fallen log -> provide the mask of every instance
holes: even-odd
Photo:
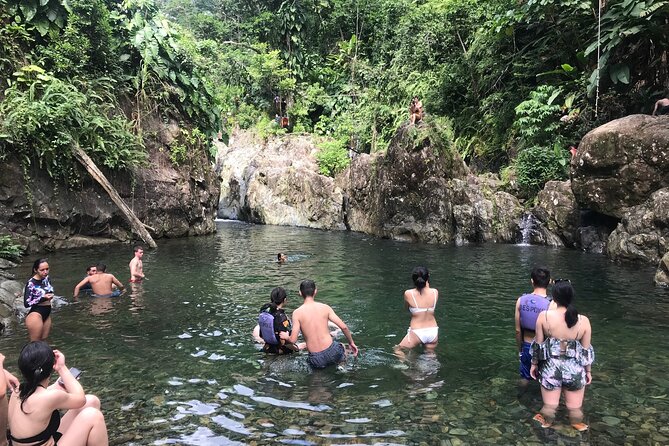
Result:
[[[93,161],[78,144],[74,144],[73,151],[76,158],[85,168],[88,172],[103,188],[109,195],[112,200],[125,216],[136,234],[151,248],[156,248],[157,246],[155,242],[147,230],[145,226],[137,217],[120,196],[115,189]]]

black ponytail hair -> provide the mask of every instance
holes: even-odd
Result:
[[[19,390],[19,397],[21,401],[21,409],[23,412],[23,404],[35,391],[38,386],[41,382],[52,374],[55,361],[55,354],[49,345],[43,341],[34,341],[25,345],[21,350],[18,361],[18,365],[24,380],[20,385]]]
[[[578,321],[578,312],[573,303],[575,292],[570,282],[566,280],[559,280],[554,283],[552,290],[552,296],[554,301],[560,306],[566,307],[565,320],[568,328],[572,328]]]
[[[426,286],[429,279],[429,272],[427,268],[422,266],[418,266],[413,269],[412,275],[412,279],[414,284],[416,288],[420,291]]]
[[[272,314],[277,312],[278,305],[282,304],[287,298],[287,294],[284,288],[280,287],[275,287],[271,292],[270,296],[271,302],[267,304],[264,304],[261,308],[261,312],[268,308]]]

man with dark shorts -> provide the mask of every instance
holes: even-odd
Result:
[[[531,281],[533,288],[533,292],[529,294],[525,294],[517,299],[515,311],[515,325],[516,339],[520,360],[520,364],[519,371],[522,378],[521,384],[525,387],[532,378],[530,375],[531,359],[530,345],[534,339],[537,316],[542,311],[549,309],[550,301],[547,296],[547,288],[550,282],[550,271],[542,267],[535,267],[531,273]]]
[[[353,356],[357,356],[358,349],[352,338],[349,328],[336,314],[329,305],[314,301],[317,290],[315,283],[311,280],[304,280],[300,285],[300,294],[304,300],[303,304],[293,312],[292,318],[293,322],[293,329],[290,335],[286,332],[281,332],[279,337],[292,343],[296,343],[298,335],[301,331],[306,341],[306,346],[309,353],[308,362],[314,368],[319,369],[342,362],[346,359],[345,349],[342,344],[332,339],[328,325],[329,320],[339,327],[347,339]]]

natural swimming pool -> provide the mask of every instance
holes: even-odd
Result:
[[[55,290],[70,303],[55,310],[51,344],[65,353],[68,365],[84,370],[81,381],[86,390],[101,397],[112,444],[136,445],[319,444],[669,444],[669,356],[669,292],[652,286],[653,267],[615,264],[600,255],[534,246],[487,245],[459,247],[401,243],[357,234],[221,222],[215,236],[161,241],[157,250],[145,252],[144,267],[148,280],[121,299],[84,299],[72,304],[71,294],[89,262],[101,260],[126,284],[132,251],[128,245],[58,252],[48,256]],[[563,424],[554,430],[542,430],[530,421],[541,404],[537,386],[519,400],[516,393],[517,359],[514,338],[513,310],[516,297],[530,289],[529,270],[536,264],[547,264],[555,277],[570,277],[577,293],[577,308],[591,318],[597,359],[593,369],[593,385],[587,390],[584,409],[592,430],[580,435]],[[303,278],[314,278],[319,288],[317,299],[329,303],[351,328],[362,355],[344,370],[310,371],[304,357],[265,357],[251,342],[250,331],[273,286],[284,286],[289,292],[288,313],[301,302],[296,289]],[[410,271],[416,264],[425,264],[431,270],[431,285],[441,290],[436,315],[441,330],[436,359],[416,352],[401,364],[391,352],[408,328],[409,316],[403,309],[402,291],[411,286]],[[17,375],[16,354],[27,338],[22,324],[0,339],[0,351],[7,356],[6,366]],[[289,263],[280,266],[274,262],[278,250],[289,253]],[[16,275],[27,280],[32,259],[27,259]]]

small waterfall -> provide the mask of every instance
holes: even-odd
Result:
[[[520,235],[518,245],[525,246],[529,246],[531,243],[533,233],[537,233],[537,223],[533,214],[528,212],[522,216],[519,225]]]

